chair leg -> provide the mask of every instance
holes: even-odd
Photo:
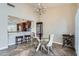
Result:
[[[23,39],[21,39],[21,45],[23,43]]]
[[[51,45],[50,50],[52,53],[53,54],[55,55],[53,51],[53,49]]]
[[[31,46],[33,42],[31,38]]]
[[[42,47],[46,52],[47,50],[43,44]]]
[[[48,55],[49,53],[49,46],[48,48]]]
[[[51,45],[50,50],[53,54],[53,50],[52,52],[53,49]]]
[[[52,45],[51,48],[50,46],[51,50],[53,50]]]
[[[42,52],[42,48],[43,48],[41,45],[41,50]]]

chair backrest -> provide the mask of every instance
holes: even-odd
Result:
[[[31,36],[32,40],[34,38],[36,38],[38,42],[42,41],[38,38],[40,37],[35,36],[35,33],[33,32],[32,31]]]
[[[54,37],[54,34],[50,34],[52,35],[49,35],[49,41],[47,45],[48,46],[52,46],[53,41]]]

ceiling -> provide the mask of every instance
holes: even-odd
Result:
[[[14,24],[22,22],[26,22],[28,20],[25,19],[21,19],[17,17],[13,16],[8,16],[8,23],[10,24]]]
[[[68,6],[72,4],[73,3],[40,3],[41,4],[45,7],[47,8],[48,7],[56,7],[65,6],[69,5]],[[33,7],[37,7],[39,3],[11,3],[16,6],[27,6],[28,5]],[[15,24],[17,21],[17,24],[19,19],[19,22],[25,21],[27,21],[13,16],[9,16],[8,20],[9,18],[9,22],[13,21]],[[75,3],[74,2],[74,4],[75,4]]]
[[[73,3],[40,3],[45,7],[57,7],[70,5]],[[33,6],[34,7],[38,6],[39,3],[30,3],[29,5]],[[75,3],[74,2],[74,4],[75,4]]]
[[[73,3],[40,3],[41,4],[45,7],[56,7],[61,6],[65,6],[73,4]],[[24,6],[29,5],[33,7],[37,7],[39,3],[11,3],[14,5],[19,6]],[[75,4],[76,3],[74,3],[74,4]]]

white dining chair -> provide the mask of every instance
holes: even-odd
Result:
[[[49,37],[49,41],[47,45],[48,53],[49,55],[49,49],[51,48],[52,49],[53,40],[54,38],[54,34],[51,34]]]
[[[49,49],[51,48],[52,50],[52,45],[54,37],[54,34],[50,34],[52,35],[49,35],[49,40],[47,44],[45,45],[43,45],[42,46],[43,49],[48,52],[49,55]],[[47,51],[46,49],[45,46],[47,47]]]
[[[38,39],[40,38],[36,36],[34,32],[32,32],[31,35],[31,44],[34,44],[36,48],[37,45],[36,51],[36,53],[39,49],[41,45],[40,41],[42,40]],[[38,43],[38,46],[36,42],[33,42],[33,39],[36,39]]]

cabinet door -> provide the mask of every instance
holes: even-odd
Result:
[[[24,22],[23,24],[22,22],[21,28],[22,26],[22,31],[26,31],[27,30],[26,26],[26,22]]]
[[[28,28],[31,28],[31,21],[27,21]]]
[[[9,38],[8,45],[12,45],[16,43],[15,40],[16,33],[9,33],[9,37],[8,35]]]

